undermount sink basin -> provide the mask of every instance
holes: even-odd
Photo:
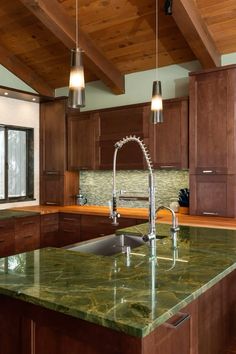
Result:
[[[80,243],[66,247],[68,250],[77,251],[85,253],[90,253],[98,255],[110,256],[115,254],[120,253],[125,250],[125,246],[130,246],[131,249],[141,246],[145,243],[140,236],[120,235],[109,235],[101,238],[97,238],[87,242]]]
[[[109,256],[114,255],[118,253],[125,252],[125,249],[128,245],[131,249],[131,250],[145,244],[142,237],[133,235],[109,235],[101,238],[97,238],[90,241],[79,243],[65,247],[68,250],[76,251],[86,253],[90,253],[98,255]]]

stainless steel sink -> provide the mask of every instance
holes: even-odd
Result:
[[[98,255],[109,256],[114,255],[118,253],[125,252],[126,247],[129,246],[131,250],[145,244],[142,237],[134,235],[116,235],[112,234],[114,235],[110,235],[98,238],[85,242],[79,243],[65,247],[68,250],[76,251],[86,253],[90,253]]]
[[[97,238],[87,242],[84,242],[69,246],[67,249],[86,253],[90,253],[98,255],[110,256],[119,253],[124,252],[126,246],[128,246],[132,249],[142,245],[145,243],[142,239],[143,238],[138,236],[122,235],[109,235],[99,238]]]

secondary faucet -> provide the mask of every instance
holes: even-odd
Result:
[[[172,215],[172,225],[170,229],[172,241],[172,246],[173,250],[177,250],[177,232],[179,231],[178,220],[174,211],[174,210],[168,207],[164,206],[161,206],[157,208],[156,212],[157,214],[159,210],[163,210],[164,209],[170,211]]]
[[[152,162],[147,148],[143,142],[140,138],[134,135],[132,136],[127,136],[121,140],[115,143],[115,149],[113,159],[113,184],[112,199],[110,215],[112,219],[112,224],[116,226],[119,224],[118,219],[120,216],[117,210],[117,202],[116,179],[116,162],[118,150],[122,148],[126,143],[131,142],[136,142],[140,147],[143,153],[148,169],[149,174],[148,178],[149,184],[149,229],[148,234],[143,237],[144,241],[149,241],[150,247],[150,259],[156,259],[156,229],[155,220],[156,216],[155,203],[155,190],[153,174],[152,166]]]

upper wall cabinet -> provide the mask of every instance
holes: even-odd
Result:
[[[117,141],[127,136],[134,135],[141,138],[148,147],[149,143],[149,119],[147,116],[148,110],[145,104],[140,105],[132,105],[103,110],[99,112],[99,126],[100,130],[99,147],[99,169],[111,169],[113,162],[113,156],[115,148],[114,146]],[[145,163],[143,159],[143,155],[139,145],[134,142],[130,142],[122,147],[117,156],[117,169],[142,169],[145,167]]]
[[[77,189],[78,178],[76,173],[70,172],[67,171],[67,143],[66,120],[67,101],[64,99],[59,99],[51,102],[42,103],[40,106],[40,163],[41,167],[40,188],[40,200],[41,204],[54,205],[67,205],[75,203],[75,196]]]
[[[58,100],[40,104],[40,114],[41,136],[41,173],[48,172],[52,174],[63,174],[66,168],[66,125],[65,118],[66,106],[66,102],[63,98],[63,100]]]
[[[223,67],[217,70],[197,73],[190,76],[190,169],[190,174],[236,174],[235,154],[236,144],[236,132],[235,128],[236,108],[235,104],[236,100],[236,66],[230,67]]]
[[[175,99],[163,100],[163,115],[164,119],[163,123],[153,125],[153,129],[151,130],[150,143],[152,142],[152,155],[154,166],[154,168],[161,169],[184,169],[188,168],[188,98],[179,98]]]
[[[99,123],[98,114],[94,113],[82,113],[70,112],[67,117],[68,135],[68,170],[80,170],[84,169],[88,170],[96,168],[96,164],[98,160],[98,150],[96,146],[98,140],[99,128]]]

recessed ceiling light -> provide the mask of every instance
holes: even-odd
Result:
[[[32,98],[32,101],[36,101],[36,98]]]
[[[4,92],[4,95],[7,96],[8,94],[8,92]]]

